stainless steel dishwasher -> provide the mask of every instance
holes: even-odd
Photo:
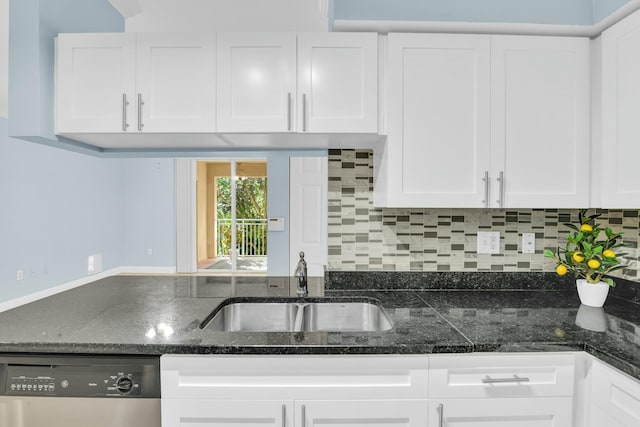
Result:
[[[18,355],[0,355],[0,427],[161,427],[159,357],[80,356]]]

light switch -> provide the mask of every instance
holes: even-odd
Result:
[[[272,217],[268,218],[268,231],[284,231],[285,227],[284,217]]]
[[[531,254],[535,253],[535,233],[523,233],[522,236],[522,243],[521,250],[523,254]]]
[[[478,231],[477,236],[477,254],[500,254],[500,232],[488,232]]]

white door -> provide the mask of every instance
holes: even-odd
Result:
[[[387,207],[484,207],[488,198],[484,179],[489,170],[490,146],[489,120],[490,42],[489,36],[479,35],[393,34],[389,36],[389,59],[388,136],[382,161],[387,165]]]
[[[567,427],[572,425],[572,397],[546,397],[544,398],[528,398],[450,399],[439,400],[435,399],[429,401],[429,426],[460,427]]]
[[[218,115],[218,132],[285,132],[294,130],[294,117],[296,97],[296,33],[273,33],[218,33],[218,79],[217,83]]]
[[[493,190],[492,206],[525,208],[540,207],[576,208],[589,206],[590,131],[589,82],[589,42],[588,38],[568,37],[493,36],[491,40],[492,75],[491,84],[491,134],[492,144],[491,177]]]
[[[182,427],[186,426],[199,427],[226,427],[230,426],[239,427],[274,427],[293,426],[292,403],[284,401],[232,401],[205,399],[162,399],[162,427]]]
[[[354,427],[358,426],[367,427],[373,426],[380,427],[427,427],[427,400],[368,400],[352,401],[342,400],[340,401],[295,401],[295,408],[296,426],[320,426],[329,425],[333,427]]]
[[[137,91],[133,110],[136,114],[135,131],[154,132],[178,132],[193,133],[216,132],[215,119],[215,75],[216,69],[215,34],[139,33],[137,40]]]
[[[299,252],[304,252],[309,276],[324,277],[324,267],[327,263],[328,252],[327,243],[328,201],[328,159],[325,155],[321,157],[290,157],[290,212],[289,216],[290,230],[290,237],[289,254],[290,258],[289,271],[293,275],[299,259]]]
[[[602,208],[640,208],[640,169],[637,162],[640,157],[640,28],[640,12],[637,12],[603,32],[602,37],[602,135],[601,146],[594,163],[600,170],[600,179],[593,183],[600,195]]]
[[[377,133],[378,103],[378,86],[377,33],[298,33],[298,131],[307,132],[354,132]]]
[[[113,133],[133,131],[135,126],[134,117],[135,72],[136,38],[135,34],[119,33],[101,33],[97,34],[59,34],[57,41],[56,68],[56,133],[76,132]]]

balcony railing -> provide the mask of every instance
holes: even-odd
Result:
[[[236,232],[237,256],[265,256],[267,253],[267,219],[236,219],[237,228]],[[229,252],[231,244],[231,229],[232,223],[231,219],[216,219],[216,238],[217,256],[230,256]]]

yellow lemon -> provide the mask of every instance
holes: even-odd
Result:
[[[577,262],[578,263],[582,263],[584,260],[585,259],[581,252],[575,252],[572,257],[573,261]]]
[[[606,258],[615,258],[616,256],[615,252],[612,250],[608,249],[603,252],[603,256]]]
[[[589,232],[593,231],[593,227],[591,225],[587,224],[582,224],[581,229],[581,231],[585,232]]]
[[[566,266],[561,264],[556,267],[556,273],[561,276],[564,276],[567,272],[568,271]]]
[[[589,268],[596,269],[598,269],[600,266],[601,265],[599,261],[595,259],[590,259],[592,260],[589,260],[587,264],[588,264]]]

